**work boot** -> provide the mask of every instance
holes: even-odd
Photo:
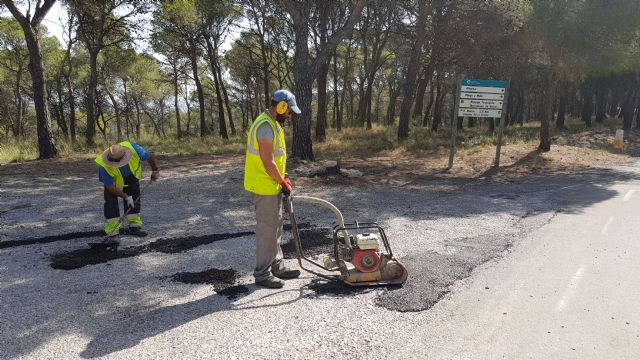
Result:
[[[132,236],[144,237],[148,235],[149,234],[140,227],[129,227],[127,234],[134,235]]]
[[[283,268],[276,270],[272,270],[273,275],[281,279],[291,279],[298,278],[301,274],[300,270],[287,268],[288,267],[283,267]]]
[[[101,242],[101,244],[104,244],[105,246],[109,245],[113,245],[117,247],[120,243],[119,234],[114,234],[116,235],[110,235],[104,236],[104,237]]]
[[[89,243],[89,246],[93,249],[103,250],[110,251],[117,251],[117,249],[119,245],[119,236],[117,235],[114,235],[110,236],[104,236],[99,243]]]
[[[284,282],[281,280],[272,275],[269,276],[269,277],[265,279],[260,281],[256,281],[256,285],[268,288],[281,288],[284,286]]]

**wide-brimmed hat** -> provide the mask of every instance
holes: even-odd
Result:
[[[125,165],[129,162],[133,155],[132,151],[128,148],[119,144],[112,145],[102,153],[102,159],[106,166],[111,167],[120,167]]]

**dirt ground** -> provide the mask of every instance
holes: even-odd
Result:
[[[396,150],[376,154],[366,158],[352,158],[338,161],[340,169],[359,170],[363,176],[354,178],[331,176],[327,178],[300,178],[296,180],[309,184],[319,181],[334,183],[365,183],[378,185],[407,187],[420,186],[427,181],[431,183],[436,179],[463,180],[490,178],[495,181],[514,181],[529,174],[548,174],[567,173],[580,169],[606,167],[623,165],[633,158],[628,150],[623,154],[600,149],[601,144],[579,134],[574,134],[571,145],[553,145],[550,152],[543,153],[536,151],[537,143],[502,146],[500,168],[493,167],[496,148],[492,146],[457,151],[452,169],[447,170],[449,153],[447,149],[418,153]],[[69,159],[56,159],[6,164],[0,165],[0,176],[27,176],[32,173],[35,177],[66,179],[92,177],[96,169],[92,157],[79,157]],[[187,176],[203,173],[221,164],[241,167],[245,157],[238,155],[214,155],[210,154],[181,156],[169,154],[160,154],[159,159],[162,169],[162,176]],[[291,162],[288,168],[295,174],[296,168],[306,166],[307,162]],[[635,142],[629,145],[636,147]]]

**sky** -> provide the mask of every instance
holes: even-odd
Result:
[[[58,38],[63,45],[66,42],[62,39],[63,29],[63,22],[66,17],[66,11],[63,10],[59,2],[55,2],[53,6],[43,21],[43,25],[47,26],[48,35],[52,35]],[[60,20],[63,19],[63,21]]]
[[[43,21],[43,25],[47,26],[47,31],[48,35],[57,37],[63,46],[66,42],[63,38],[64,27],[67,19],[67,12],[61,5],[59,1],[56,1],[48,13]],[[135,47],[137,51],[141,52],[145,51],[151,53],[150,45],[147,40],[150,36],[150,30],[148,24],[143,33],[143,39],[137,39],[135,42]],[[238,31],[232,31],[220,48],[223,52],[230,49],[233,41],[238,35]],[[151,14],[146,14],[143,18],[150,20]],[[241,23],[241,27],[246,26],[246,22],[244,19]],[[8,11],[4,11],[3,15],[9,15]]]

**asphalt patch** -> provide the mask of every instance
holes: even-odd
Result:
[[[133,247],[122,248],[122,243],[117,251],[112,251],[95,248],[88,248],[65,252],[52,256],[51,267],[55,269],[68,270],[81,268],[87,265],[91,265],[103,263],[118,259],[138,256],[144,253],[152,252],[177,253],[186,251],[202,245],[206,245],[217,241],[251,235],[254,232],[240,232],[236,233],[225,233],[200,236],[194,236],[178,238],[163,238],[146,245]]]
[[[351,286],[341,281],[330,281],[322,279],[314,279],[307,287],[315,293],[314,296],[323,297],[342,297],[347,296],[367,293],[382,287],[379,286]]]
[[[96,230],[92,231],[88,231],[67,233],[58,235],[48,236],[36,238],[30,238],[19,240],[4,241],[0,242],[0,249],[21,246],[37,244],[51,243],[53,242],[70,240],[82,238],[95,237],[99,237],[104,236],[104,232],[101,230]]]
[[[498,236],[485,235],[473,237],[449,240],[445,244],[447,253],[428,252],[416,253],[399,259],[407,269],[409,273],[408,279],[402,287],[392,292],[387,291],[376,298],[376,305],[392,310],[403,312],[417,312],[427,310],[434,306],[437,302],[450,292],[451,285],[458,281],[469,277],[476,267],[498,256],[510,247],[513,243],[514,238],[510,236]]]
[[[239,275],[237,271],[231,268],[229,269],[220,269],[212,268],[207,270],[199,272],[181,272],[168,277],[173,281],[189,284],[210,284],[218,294],[226,297],[231,300],[235,299],[241,295],[249,292],[249,289],[245,286],[236,284]]]
[[[29,203],[18,203],[20,204],[6,205],[0,205],[0,216],[7,212],[19,209],[28,208],[29,208],[33,205]]]
[[[332,231],[330,228],[310,226],[306,228],[299,228],[299,233],[301,241],[303,253],[307,257],[333,253],[334,243]],[[289,259],[296,258],[296,251],[293,239],[291,239],[288,243],[281,245],[284,258]]]
[[[489,198],[500,199],[515,200],[519,198],[520,196],[521,195],[510,193],[501,193],[497,194],[494,194],[489,196]]]
[[[218,241],[227,239],[253,235],[255,232],[240,232],[236,233],[227,233],[215,234],[200,236],[195,236],[180,238],[163,238],[153,242],[148,245],[152,251],[156,251],[166,253],[180,253],[197,247],[203,245],[209,244]]]

